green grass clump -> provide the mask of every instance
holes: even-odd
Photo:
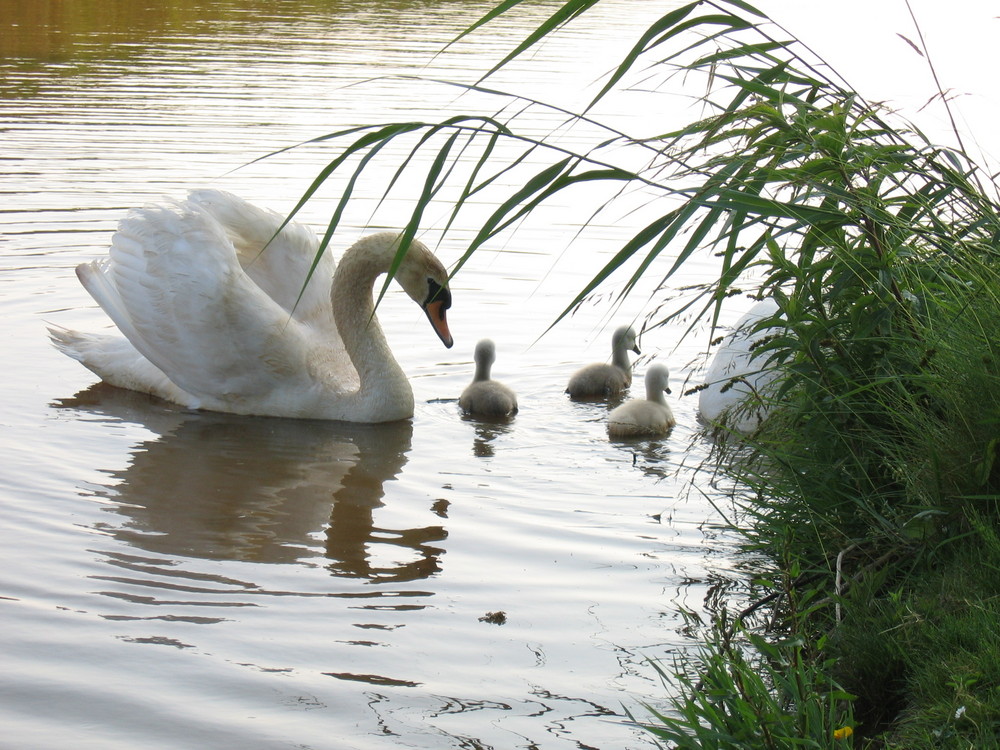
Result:
[[[669,673],[657,666],[667,686],[680,685],[681,694],[674,699],[675,710],[669,714],[648,708],[656,722],[643,725],[657,739],[670,742],[672,747],[693,750],[733,750],[737,748],[759,748],[770,750],[801,748],[843,748],[853,733],[852,698],[831,677],[822,654],[809,654],[811,647],[798,635],[776,643],[720,622],[716,623],[710,638],[694,658],[694,662]]]
[[[929,556],[918,575],[872,597],[866,596],[850,606],[843,624],[836,630],[836,650],[843,655],[833,671],[839,681],[856,687],[859,696],[856,707],[866,714],[860,718],[871,727],[882,729],[882,742],[889,748],[1000,748],[1000,610],[1000,542],[994,521],[975,520],[973,530],[962,540]],[[867,610],[857,617],[850,609],[862,605]]]

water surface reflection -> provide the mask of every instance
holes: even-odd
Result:
[[[234,40],[279,46],[288,41],[310,43],[305,25],[309,20],[322,20],[324,36],[338,28],[355,24],[358,16],[368,16],[390,26],[386,21],[402,11],[429,4],[405,0],[382,0],[376,4],[360,0],[174,0],[167,3],[138,3],[133,0],[75,0],[71,4],[60,0],[4,0],[4,15],[0,20],[0,59],[63,62],[140,58],[147,53],[146,47],[176,38],[217,37],[221,31]],[[464,6],[486,5],[476,0],[452,0],[441,5],[450,6],[453,12]],[[261,25],[262,18],[273,22],[264,30]]]
[[[571,404],[561,388],[580,358],[604,357],[603,313],[594,306],[567,320],[563,333],[534,346],[539,330],[604,263],[625,227],[605,227],[598,242],[573,242],[573,262],[549,271],[577,229],[562,207],[488,250],[462,270],[455,336],[465,342],[510,330],[512,384],[524,398],[523,412],[507,425],[462,420],[450,399],[468,384],[466,365],[427,347],[388,298],[383,321],[421,404],[412,422],[376,427],[188,413],[138,395],[95,386],[52,405],[93,382],[91,375],[50,348],[41,320],[88,330],[107,323],[72,273],[75,265],[103,254],[115,225],[127,208],[210,183],[277,210],[288,210],[331,153],[319,145],[248,164],[262,154],[361,123],[425,120],[494,104],[446,87],[417,87],[409,76],[475,81],[552,9],[545,3],[524,8],[513,21],[438,53],[491,0],[179,0],[154,7],[128,0],[10,0],[0,21],[0,119],[5,135],[3,243],[10,366],[4,391],[5,463],[3,544],[13,561],[1,574],[5,676],[0,723],[16,746],[48,750],[76,743],[108,750],[241,747],[249,750],[532,747],[548,750],[649,746],[644,734],[622,723],[621,707],[663,693],[647,660],[683,645],[671,627],[677,605],[699,609],[705,564],[724,558],[719,541],[704,545],[704,507],[676,500],[675,478],[646,474],[656,459],[608,443],[605,404]],[[572,98],[607,68],[607,50],[638,27],[634,4],[613,3],[598,21],[532,53],[532,77],[514,71],[495,82],[540,97],[547,89]],[[396,168],[388,163],[350,203],[341,224],[351,235],[409,217],[409,205],[382,195]],[[334,206],[325,195],[302,219],[323,228]],[[544,117],[525,125],[535,135],[561,124]],[[502,627],[479,619],[496,610],[508,613]],[[424,232],[438,232],[445,218],[429,218]],[[650,519],[663,508],[673,513],[670,524]],[[583,68],[568,48],[587,49]]]
[[[290,563],[324,555],[329,569],[336,576],[382,581],[408,581],[426,578],[440,570],[441,548],[434,545],[448,536],[443,526],[392,528],[376,525],[373,512],[384,505],[385,483],[396,480],[411,450],[412,421],[369,425],[321,421],[235,417],[223,414],[178,410],[139,394],[98,384],[56,404],[143,426],[156,436],[132,448],[127,468],[108,472],[113,482],[95,491],[122,520],[105,523],[102,530],[131,545],[157,555],[264,563]],[[431,510],[439,517],[446,517],[447,505],[437,500]],[[378,548],[388,546],[391,554],[377,554]]]
[[[495,442],[509,434],[513,426],[514,418],[510,416],[498,417],[489,417],[462,415],[462,420],[474,426],[474,435],[472,445],[472,454],[481,458],[487,458],[495,455]]]

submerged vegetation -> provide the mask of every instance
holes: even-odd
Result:
[[[633,717],[659,739],[687,748],[983,748],[1000,746],[1000,342],[1000,216],[993,181],[962,148],[938,147],[911,126],[863,98],[808,50],[742,0],[699,0],[668,11],[632,46],[584,112],[550,111],[597,134],[585,149],[517,132],[517,112],[546,105],[488,90],[484,82],[467,88],[506,97],[510,108],[492,116],[470,115],[436,123],[393,123],[335,133],[321,139],[347,142],[302,198],[304,203],[332,174],[347,174],[343,202],[330,223],[328,238],[366,165],[392,143],[410,150],[396,174],[422,169],[409,236],[435,201],[449,206],[448,229],[468,206],[500,186],[514,184],[476,230],[464,259],[560,192],[588,182],[607,191],[600,212],[639,194],[647,216],[607,267],[567,307],[568,312],[615,272],[632,264],[626,295],[658,259],[668,259],[667,279],[691,257],[709,251],[718,257],[719,274],[664,314],[716,320],[724,300],[736,294],[774,298],[779,312],[759,324],[781,328],[760,345],[759,361],[781,372],[769,419],[747,439],[720,439],[715,455],[736,486],[729,515],[747,550],[769,561],[753,580],[754,605],[736,616],[720,613],[696,659],[677,666],[668,683],[681,686],[672,709]],[[652,98],[659,84],[682,79],[700,86],[701,113],[694,121],[662,133],[629,136],[593,114],[601,101],[640,72]],[[597,0],[568,0],[498,68],[592,6]],[[507,0],[479,23],[487,23],[519,3]]]

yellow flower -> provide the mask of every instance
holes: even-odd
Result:
[[[833,735],[834,739],[845,739],[851,737],[853,734],[853,728],[849,726],[844,726],[834,731]]]

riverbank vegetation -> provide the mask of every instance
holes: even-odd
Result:
[[[984,748],[1000,746],[1000,356],[1000,222],[995,185],[962,146],[942,147],[857,92],[805,47],[741,0],[696,1],[667,11],[624,55],[596,95],[591,107],[640,73],[651,98],[671,80],[701,85],[699,117],[664,132],[631,136],[589,114],[555,110],[563,119],[603,134],[585,149],[517,132],[516,108],[437,123],[397,123],[329,135],[347,143],[302,200],[338,170],[350,174],[344,202],[367,163],[389,144],[409,143],[403,169],[425,169],[409,230],[413,232],[434,200],[446,200],[452,217],[529,164],[532,169],[480,224],[465,257],[560,192],[584,183],[607,189],[607,207],[634,189],[660,210],[642,222],[612,261],[566,308],[570,310],[615,272],[633,264],[625,294],[655,262],[670,258],[667,278],[689,259],[707,251],[717,255],[719,275],[664,313],[666,321],[685,314],[714,322],[725,300],[737,294],[776,300],[777,313],[759,324],[777,328],[758,348],[759,361],[781,372],[768,418],[752,436],[716,434],[716,464],[732,481],[732,506],[720,509],[742,536],[746,553],[758,561],[750,604],[743,612],[720,612],[696,658],[674,665],[658,665],[677,693],[671,706],[633,715],[654,736],[672,746],[691,748]],[[509,60],[592,6],[596,0],[569,0]],[[509,0],[483,20],[484,24],[519,4]],[[546,105],[512,97],[521,108]]]

